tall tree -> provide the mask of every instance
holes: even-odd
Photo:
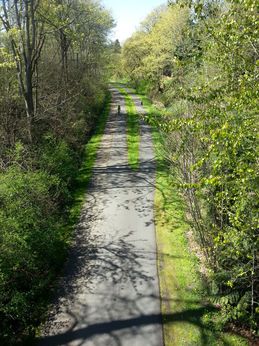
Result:
[[[8,35],[13,55],[15,60],[20,92],[23,98],[25,105],[27,120],[27,127],[28,141],[32,143],[32,122],[36,112],[37,112],[37,101],[35,88],[38,87],[33,84],[33,80],[45,39],[44,27],[44,23],[36,19],[39,6],[40,5],[39,0],[25,0],[21,1],[15,0],[1,0],[2,9],[0,17],[2,24]]]

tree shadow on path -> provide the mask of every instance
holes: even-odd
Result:
[[[81,341],[82,344],[92,337],[97,335],[106,334],[114,337],[117,346],[122,346],[120,339],[115,337],[113,333],[126,329],[157,324],[161,324],[162,322],[160,314],[151,314],[147,315],[142,315],[122,320],[119,319],[111,321],[93,324],[77,330],[70,330],[62,334],[51,336],[47,336],[39,339],[39,346],[44,346],[46,345],[51,346],[66,345],[76,340]],[[180,312],[164,315],[164,323],[188,323],[197,326],[200,330],[201,337],[199,345],[204,346],[208,345],[207,328],[202,321],[203,315],[209,312],[216,311],[216,308],[209,306],[196,309],[191,309]],[[229,344],[224,341],[225,346]]]

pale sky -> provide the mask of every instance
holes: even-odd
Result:
[[[117,24],[113,34],[112,39],[119,39],[121,43],[126,39],[131,36],[138,26],[153,9],[160,5],[165,3],[166,0],[108,0],[102,0],[103,5],[108,9],[110,9],[115,20]]]

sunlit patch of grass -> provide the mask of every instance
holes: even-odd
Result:
[[[120,86],[119,91],[124,95],[127,114],[127,136],[128,158],[128,162],[131,168],[136,170],[139,166],[139,152],[140,136],[140,132],[139,117],[138,117],[135,105],[132,99],[128,93],[122,88]]]

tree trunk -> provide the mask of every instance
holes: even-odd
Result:
[[[9,32],[14,28],[18,28],[20,32],[18,42],[14,38],[10,37],[12,51],[16,62],[17,76],[20,92],[25,104],[26,118],[28,141],[32,142],[33,138],[32,133],[32,125],[35,114],[35,108],[33,84],[33,78],[36,67],[44,42],[44,38],[37,41],[36,28],[37,24],[35,18],[35,12],[38,5],[37,0],[24,0],[20,1],[16,0],[13,1],[14,8],[14,12],[11,11],[10,1],[2,0],[3,10],[3,15],[0,14],[0,18],[6,31]]]

